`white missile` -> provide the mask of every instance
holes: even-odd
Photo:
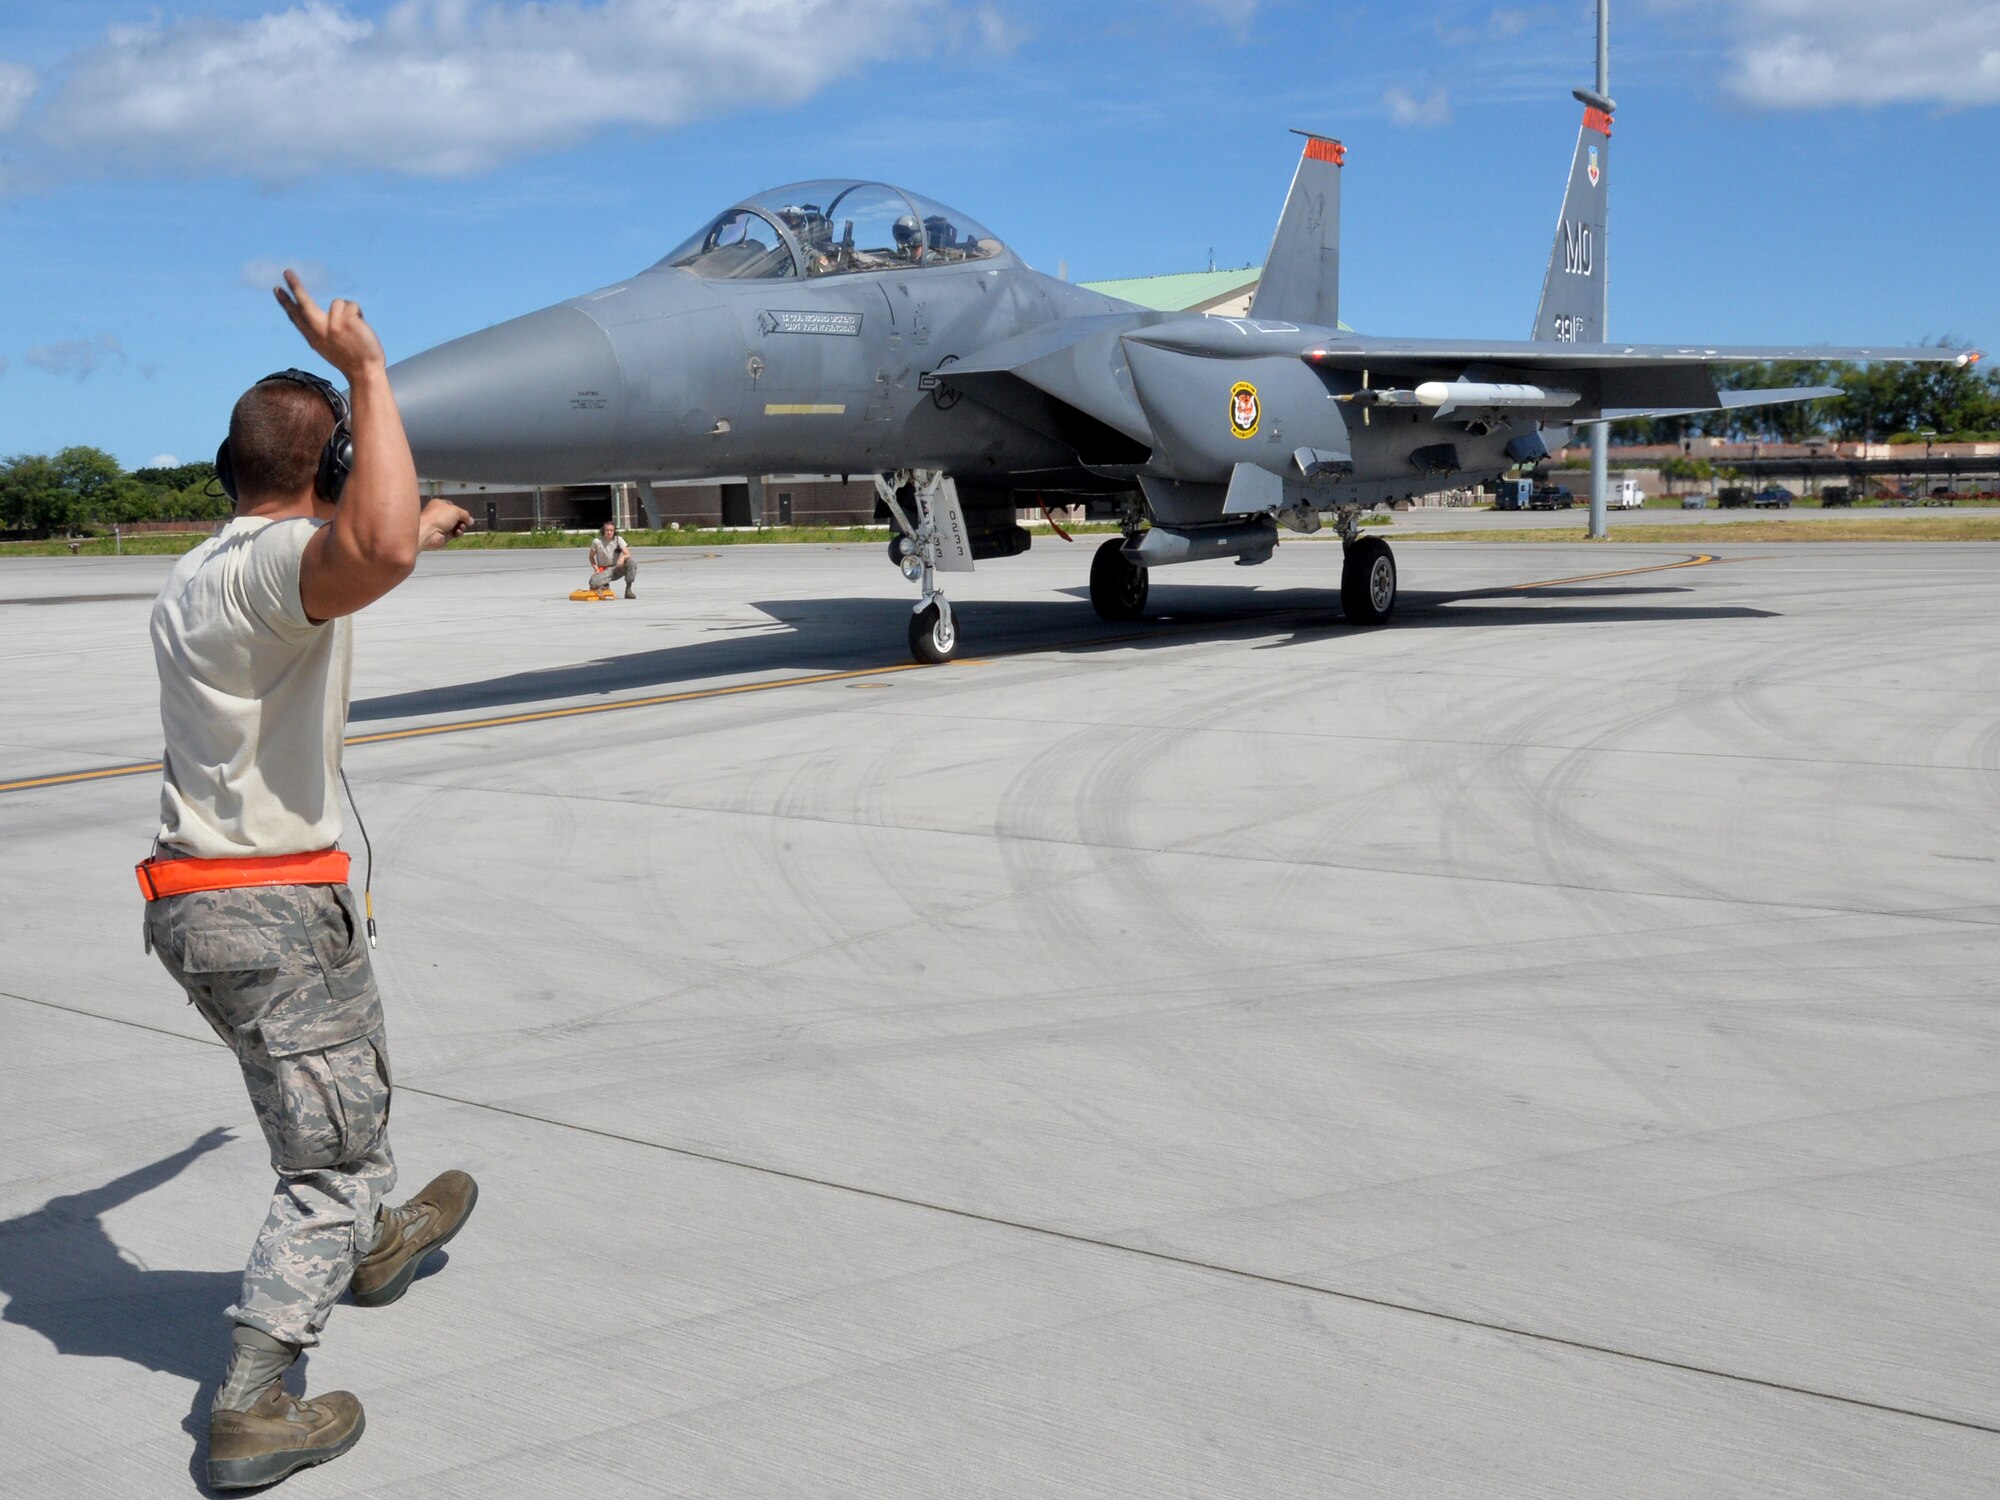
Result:
[[[1478,408],[1516,407],[1527,408],[1562,408],[1574,405],[1581,399],[1578,392],[1523,384],[1460,381],[1432,381],[1418,385],[1414,392],[1417,404],[1447,411],[1459,407]]]

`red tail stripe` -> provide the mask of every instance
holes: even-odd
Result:
[[[1304,149],[1304,157],[1308,160],[1331,162],[1337,166],[1344,164],[1346,149],[1342,143],[1336,140],[1327,140],[1316,138],[1309,138]]]
[[[1586,108],[1583,124],[1585,129],[1592,130],[1602,134],[1608,138],[1612,133],[1612,117],[1603,110],[1591,106]]]

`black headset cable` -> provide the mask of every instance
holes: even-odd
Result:
[[[377,931],[372,902],[372,882],[373,860],[372,845],[343,764],[340,770],[340,778],[364,845],[366,860],[364,883],[364,908],[366,932],[371,950],[377,947]]]

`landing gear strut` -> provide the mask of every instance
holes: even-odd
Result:
[[[1149,592],[1149,571],[1134,564],[1124,555],[1125,538],[1115,537],[1106,540],[1095,552],[1090,571],[1090,596],[1093,607],[1101,619],[1114,623],[1130,622],[1142,616]]]
[[[953,612],[936,576],[941,571],[973,571],[968,530],[953,480],[941,471],[920,470],[875,476],[877,494],[891,514],[901,534],[891,539],[888,553],[907,579],[921,584],[922,594],[909,625],[909,644],[914,660],[928,664],[946,663],[956,655],[959,639]],[[902,501],[907,489],[913,496],[919,519],[914,524]]]

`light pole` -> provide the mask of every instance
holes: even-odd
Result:
[[[1608,460],[1608,423],[1600,421],[1591,425],[1591,490],[1588,535],[1593,539],[1607,538]],[[1608,65],[1608,0],[1598,0],[1595,91],[1600,100],[1609,98]],[[1598,250],[1605,260],[1604,290],[1597,335],[1601,341],[1609,339],[1605,325],[1608,314],[1608,234],[1607,243]],[[1608,223],[1608,217],[1600,215],[1600,222]]]

